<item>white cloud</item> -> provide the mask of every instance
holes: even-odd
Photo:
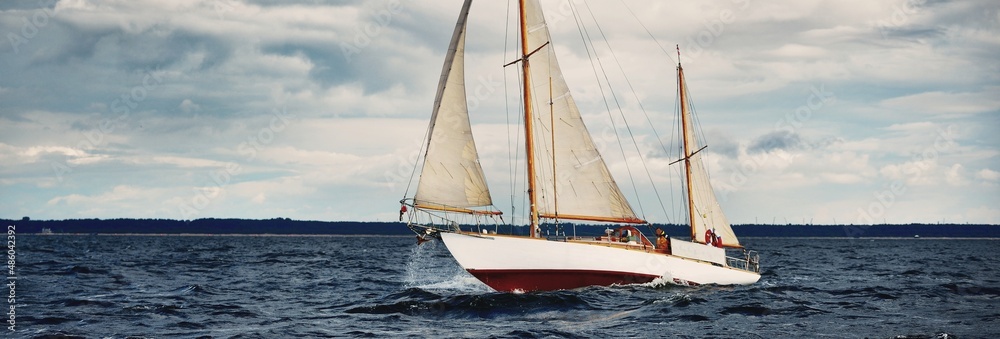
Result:
[[[969,184],[969,180],[965,176],[964,171],[964,167],[960,164],[954,164],[946,171],[945,175],[945,179],[948,184],[954,186],[964,186]]]
[[[798,44],[787,44],[769,52],[771,55],[782,58],[801,58],[816,59],[828,55],[825,49],[815,46],[810,46]]]
[[[256,204],[263,204],[266,200],[266,195],[262,192],[252,198],[251,201]]]
[[[920,133],[929,131],[933,131],[937,126],[937,125],[931,122],[924,121],[920,122],[915,122],[899,123],[893,124],[883,129],[890,131],[899,132],[916,133]]]
[[[883,100],[880,104],[890,109],[919,114],[945,114],[949,113],[964,114],[995,112],[1000,111],[1000,99],[996,93],[1000,93],[1000,89],[992,88],[987,91],[976,93],[950,93],[937,91],[927,92]]]
[[[63,218],[80,218],[98,216],[102,216],[106,218],[117,217],[130,217],[145,218],[152,214],[163,216],[167,216],[170,211],[162,204],[162,200],[171,194],[170,190],[157,188],[143,187],[128,185],[117,185],[103,192],[92,194],[71,194],[53,197],[46,204],[49,209],[61,209],[65,210]]]
[[[1000,219],[1000,208],[995,207],[996,205],[990,206],[983,206],[970,208],[966,209],[961,217],[956,219],[976,220],[976,222],[987,223],[994,223],[989,220],[995,220]]]
[[[198,105],[194,103],[189,99],[184,99],[178,107],[184,112],[186,113],[190,113],[199,111],[201,107]]]
[[[982,169],[976,173],[976,178],[986,181],[992,181],[990,182],[1000,181],[1000,172],[995,171],[990,169]]]

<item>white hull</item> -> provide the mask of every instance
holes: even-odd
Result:
[[[761,277],[757,273],[697,260],[659,253],[652,250],[637,250],[591,243],[568,242],[507,236],[441,233],[441,239],[461,266],[488,285],[499,291],[520,291],[569,289],[593,285],[644,283],[660,278],[682,284],[713,284],[726,285],[755,283]]]

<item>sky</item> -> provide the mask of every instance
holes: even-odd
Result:
[[[0,218],[287,218],[309,220],[396,220],[400,199],[414,192],[408,184],[429,118],[440,71],[461,0],[410,1],[132,0],[0,1]],[[721,205],[733,223],[1000,223],[1000,2],[993,0],[943,1],[808,0],[776,3],[747,0],[683,1],[543,1],[558,57],[570,87],[613,175],[642,217],[655,222],[681,222],[675,158],[662,147],[672,135],[676,102],[675,47],[678,43],[689,89],[708,148],[704,152]],[[524,189],[512,179],[510,146],[517,134],[517,67],[501,67],[515,58],[507,1],[481,1],[472,4],[467,38],[466,75],[474,134],[496,207],[506,212],[523,204]],[[596,75],[572,10],[578,13],[608,79]],[[631,124],[636,147],[619,151],[616,135],[628,139],[628,130],[614,119]]]

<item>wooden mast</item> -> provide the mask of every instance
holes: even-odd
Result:
[[[529,55],[527,32],[527,22],[525,6],[525,0],[519,0],[520,27],[521,45],[522,55],[521,62],[522,68],[524,110],[525,132],[526,138],[525,142],[528,185],[528,193],[530,209],[530,236],[534,238],[539,236],[536,232],[539,222],[535,191],[536,181],[534,165],[534,150],[532,108],[531,92],[528,55]]]
[[[688,106],[683,73],[683,69],[680,62],[679,44],[677,47],[678,61],[677,71],[678,87],[681,110],[681,112],[685,170],[688,206],[689,210],[689,219],[691,230],[691,235],[692,241],[697,242],[697,236],[695,233],[695,208],[692,193],[692,173],[690,161],[692,149],[690,142],[691,137],[688,132],[688,113]]]

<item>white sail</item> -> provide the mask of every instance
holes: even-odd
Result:
[[[552,218],[633,222],[640,222],[610,174],[587,129],[560,70],[538,0],[526,0],[525,5],[527,33],[527,50],[535,52],[528,57],[530,75],[533,134],[537,205],[540,216]]]
[[[440,78],[429,129],[426,152],[417,190],[414,197],[415,205],[419,207],[445,209],[477,207],[492,205],[491,197],[485,179],[473,137],[469,118],[464,75],[464,60],[466,21],[472,0],[466,0],[461,11],[448,51]]]
[[[707,230],[714,230],[715,234],[722,237],[724,246],[739,247],[739,242],[716,197],[709,179],[709,175],[704,165],[701,152],[689,155],[690,167],[690,193],[690,203],[693,210],[691,224],[694,240],[700,242],[705,242],[705,234]],[[686,106],[681,112],[688,115],[685,121],[685,134],[688,139],[688,152],[694,152],[700,149],[693,125],[693,117]],[[682,79],[680,91],[686,91],[686,84]],[[683,78],[683,70],[679,69],[678,76]],[[682,100],[682,105],[687,105],[687,100]]]
[[[735,247],[740,246],[739,242],[720,205],[717,200],[709,180],[708,174],[701,159],[701,153],[698,153],[690,158],[692,169],[691,179],[692,183],[691,200],[694,207],[695,220],[692,223],[695,234],[695,238],[704,243],[704,235],[706,231],[710,229],[714,230],[715,234],[722,237],[723,241],[723,245]]]

